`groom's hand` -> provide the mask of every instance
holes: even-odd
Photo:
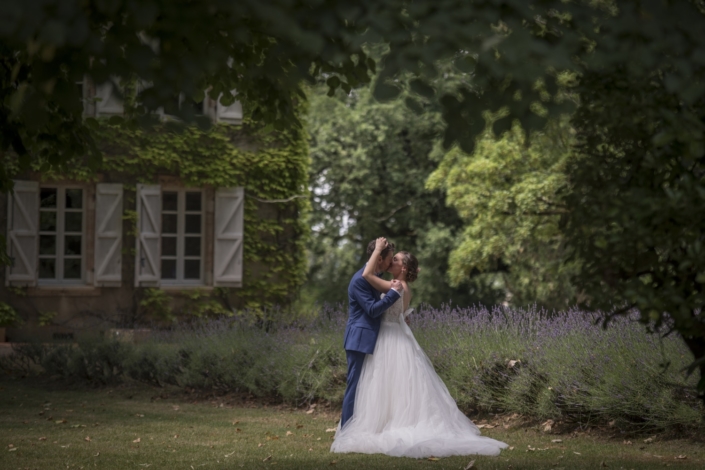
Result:
[[[391,288],[395,290],[400,293],[403,291],[403,285],[400,280],[394,279],[391,282]]]

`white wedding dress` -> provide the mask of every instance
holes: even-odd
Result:
[[[349,452],[376,453],[417,458],[475,454],[486,455],[498,455],[508,444],[480,435],[480,431],[459,409],[444,383],[436,373],[432,364],[417,342],[404,320],[403,298],[399,298],[383,315],[381,327],[373,355],[366,355],[357,389],[353,416],[343,429],[338,428],[330,452],[342,453]]]

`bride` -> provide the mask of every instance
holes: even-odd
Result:
[[[412,254],[403,251],[395,254],[389,272],[403,284],[402,296],[384,313],[374,353],[365,357],[357,389],[353,415],[343,428],[337,430],[330,452],[382,453],[392,456],[403,456],[416,458],[474,454],[497,455],[508,444],[486,437],[482,437],[478,428],[459,409],[428,358],[415,339],[404,318],[413,310],[409,309],[412,293],[409,285],[417,278],[418,262]],[[373,271],[376,260],[387,243],[385,238],[378,238],[372,255],[362,275],[379,292],[389,292],[390,282],[377,277]]]

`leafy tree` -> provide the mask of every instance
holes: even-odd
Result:
[[[685,103],[670,88],[667,74],[659,72],[626,82],[617,75],[598,73],[587,74],[581,79],[586,90],[581,95],[582,103],[572,122],[579,131],[576,152],[568,161],[567,172],[572,188],[564,198],[567,210],[563,218],[562,231],[576,258],[583,262],[575,281],[587,294],[587,306],[612,313],[605,318],[636,308],[641,314],[641,320],[653,328],[665,325],[669,332],[678,332],[695,356],[701,372],[700,388],[705,390],[705,319],[702,312],[705,298],[705,150],[699,141],[705,121],[705,98]],[[677,130],[672,127],[674,120],[685,124]]]
[[[88,75],[96,84],[112,79],[122,84],[136,77],[153,86],[141,93],[136,116],[162,107],[188,121],[195,117],[189,109],[174,109],[175,99],[181,92],[201,102],[205,91],[226,105],[235,100],[230,91],[236,89],[239,100],[251,103],[254,119],[261,119],[279,128],[296,122],[295,101],[303,99],[302,82],[323,72],[340,74],[345,83],[335,76],[330,83],[347,89],[369,81],[368,71],[375,68],[362,49],[363,38],[352,40],[365,30],[354,21],[355,12],[341,2],[294,2],[274,0],[244,0],[236,2],[220,0],[42,0],[35,1],[5,0],[0,27],[0,152],[12,150],[20,156],[25,167],[38,158],[49,166],[60,167],[73,157],[89,155],[94,163],[101,157],[89,131],[93,120],[82,118],[81,94],[75,84]],[[0,188],[6,190],[11,181],[0,172]],[[389,15],[382,12],[377,19],[384,22]]]
[[[424,302],[438,305],[449,301],[466,305],[476,301],[491,302],[496,299],[496,292],[470,278],[458,283],[456,288],[450,287],[446,273],[448,256],[456,233],[462,224],[455,211],[445,206],[443,190],[425,190],[424,183],[437,164],[433,151],[441,131],[440,116],[436,113],[410,114],[401,100],[381,105],[371,97],[369,88],[354,90],[350,96],[338,95],[333,100],[324,96],[325,89],[317,88],[311,92],[309,115],[312,160],[310,174],[313,203],[311,222],[314,234],[312,243],[309,294],[317,301],[342,302],[347,300],[347,287],[350,277],[366,260],[365,250],[368,242],[379,236],[387,236],[399,249],[409,251],[418,256],[422,270],[414,289],[414,303]]]
[[[301,96],[301,80],[313,82],[320,72],[327,73],[331,92],[340,87],[345,91],[368,82],[376,67],[362,47],[368,43],[388,44],[374,92],[378,99],[392,99],[401,93],[400,83],[393,81],[401,71],[415,75],[408,85],[416,97],[409,97],[409,107],[418,108],[419,99],[440,104],[445,122],[444,143],[447,149],[456,142],[469,154],[484,129],[483,111],[507,109],[507,116],[495,123],[495,131],[508,130],[515,118],[527,129],[541,129],[548,115],[565,113],[571,103],[558,100],[558,71],[600,68],[613,71],[624,64],[625,78],[638,77],[657,64],[672,64],[668,86],[686,102],[705,93],[699,83],[703,38],[702,0],[616,2],[612,0],[537,0],[531,4],[523,0],[414,0],[314,0],[294,2],[281,0],[203,0],[40,0],[36,2],[5,0],[0,25],[2,101],[0,116],[3,152],[10,148],[29,159],[43,156],[55,166],[74,155],[96,154],[81,114],[75,82],[87,74],[97,81],[136,76],[154,85],[142,95],[145,111],[169,105],[180,92],[199,99],[206,88],[214,98],[224,93],[225,104],[234,99],[229,90],[238,89],[238,98],[255,104],[254,116],[280,126],[296,121],[293,101]],[[438,63],[449,63],[468,80],[458,81],[451,90],[432,87],[443,70]],[[188,109],[177,112],[188,120]]]
[[[450,278],[453,284],[464,282],[481,272],[500,283],[512,304],[523,305],[535,302],[547,308],[565,309],[576,302],[576,293],[569,278],[579,269],[575,262],[565,262],[566,254],[564,237],[559,228],[559,219],[566,211],[560,192],[565,189],[567,182],[565,163],[571,152],[572,130],[566,121],[552,123],[546,131],[535,135],[529,145],[523,131],[517,126],[498,140],[489,132],[478,142],[472,155],[466,154],[457,148],[451,151],[428,180],[428,187],[445,189],[448,204],[456,209],[466,224],[450,256]]]

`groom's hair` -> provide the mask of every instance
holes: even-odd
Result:
[[[390,252],[393,253],[395,249],[395,245],[389,241],[387,247],[382,250],[381,255],[384,260]],[[372,255],[375,249],[376,244],[376,240],[372,240],[367,247],[367,253],[368,259]]]

